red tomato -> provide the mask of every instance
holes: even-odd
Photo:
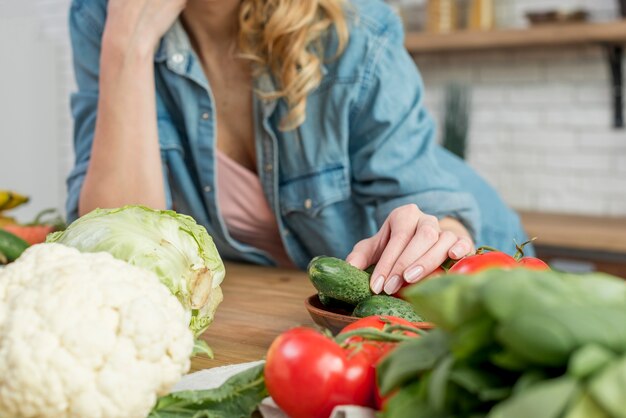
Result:
[[[417,329],[413,323],[401,318],[390,316],[370,316],[361,319],[345,327],[340,333],[341,334],[360,329],[367,328],[373,328],[381,330],[388,324],[397,325],[402,325]],[[395,348],[396,343],[375,341],[368,341],[364,342],[362,337],[355,336],[348,339],[345,343],[356,343],[363,342],[361,348],[370,361],[371,366],[374,370],[374,378],[376,367],[381,359],[392,350]],[[373,404],[377,410],[382,410],[385,403],[389,397],[382,397],[374,379],[371,384],[374,388],[373,398]],[[406,331],[405,335],[418,337],[419,334]]]
[[[517,267],[517,261],[512,257],[505,253],[497,251],[493,251],[480,254],[477,254],[465,257],[455,263],[448,271],[449,273],[464,274],[471,274],[486,270],[490,268],[512,269]]]
[[[270,346],[265,367],[265,381],[269,393],[280,408],[291,418],[327,418],[337,405],[353,405],[370,406],[373,395],[375,371],[364,351],[344,349],[331,339],[312,329],[304,328],[295,328],[280,335]]]
[[[50,225],[26,225],[10,224],[5,226],[1,228],[19,237],[31,245],[45,242],[46,236],[50,233],[55,231],[55,227]]]
[[[526,269],[543,271],[544,270],[550,270],[550,267],[543,261],[537,258],[533,257],[524,257],[519,260],[518,264],[522,267],[526,268]]]

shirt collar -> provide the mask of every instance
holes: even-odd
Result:
[[[179,73],[184,73],[189,61],[192,51],[190,40],[180,21],[176,20],[175,22],[165,34],[162,38],[155,54],[155,62],[166,62],[168,67],[172,70]]]

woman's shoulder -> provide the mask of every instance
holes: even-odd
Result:
[[[375,62],[382,49],[390,47],[395,48],[403,48],[404,37],[403,26],[399,17],[383,0],[347,0],[345,10],[349,33],[349,40],[341,54],[335,59],[335,54],[338,44],[338,38],[336,33],[331,33],[331,40],[325,51],[325,66],[328,76],[342,78],[353,78],[359,74],[361,78],[368,73],[367,69]]]
[[[377,38],[390,36],[403,36],[403,30],[401,21],[399,17],[388,4],[381,0],[348,0],[346,11],[350,28],[350,37],[356,37]]]

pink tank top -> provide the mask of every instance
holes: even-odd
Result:
[[[221,152],[217,150],[217,195],[219,208],[229,233],[236,240],[267,252],[281,267],[294,267],[284,248],[275,217],[266,199],[258,176]]]

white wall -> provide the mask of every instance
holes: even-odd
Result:
[[[609,71],[603,49],[594,46],[584,47],[573,46],[541,49],[524,49],[494,52],[430,54],[415,57],[425,81],[427,104],[439,121],[442,117],[445,85],[453,81],[471,86],[472,96],[471,130],[469,136],[469,162],[497,188],[511,205],[521,209],[600,215],[626,216],[626,130],[612,129],[613,114]],[[516,0],[508,2],[519,17],[528,9],[568,5],[590,8],[594,20],[607,20],[617,16],[616,0],[580,1],[555,0],[547,1]],[[523,18],[517,18],[513,24],[520,26],[524,24]]]
[[[31,203],[11,213],[23,221],[30,221],[39,210],[50,207],[63,209],[65,197],[65,177],[72,163],[71,136],[68,95],[73,86],[69,61],[69,45],[66,26],[68,0],[0,0],[0,189],[11,189],[31,196]]]

